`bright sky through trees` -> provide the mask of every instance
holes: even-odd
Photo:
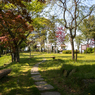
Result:
[[[62,8],[60,8],[56,3],[54,6],[52,5],[51,4],[52,8],[51,8],[49,4],[48,6],[44,11],[46,12],[47,10],[47,14],[44,15],[44,17],[49,18],[51,16],[55,16],[57,20],[57,17],[59,19],[63,19],[63,13]],[[83,0],[83,5],[90,6],[94,4],[95,4],[95,0]],[[71,50],[71,46],[69,42],[68,44],[65,45],[67,45],[67,49]],[[70,19],[70,17],[68,17],[69,15],[68,14],[66,15],[68,22]],[[81,33],[77,31],[77,35],[79,35]],[[64,26],[60,24],[63,28]],[[70,3],[67,4],[70,5]],[[59,25],[58,23],[58,25],[57,28]],[[76,47],[74,48],[77,49]],[[84,10],[86,11],[88,10]],[[76,46],[76,44],[74,45]],[[71,0],[71,1],[72,1],[73,0]],[[85,13],[86,13],[87,12],[85,12]],[[44,14],[44,13],[43,12],[43,14]]]

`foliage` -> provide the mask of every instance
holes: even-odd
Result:
[[[94,54],[95,52],[95,46],[92,51]]]
[[[51,16],[50,19],[50,20],[47,26],[48,28],[49,33],[47,34],[49,34],[48,37],[49,43],[54,43],[55,45],[57,40],[56,37],[56,27],[55,20],[56,22],[55,16]]]
[[[84,37],[81,35],[79,35],[75,37],[75,41],[77,46],[78,51],[79,49],[79,47],[84,40]]]
[[[12,0],[6,0],[8,1],[4,0],[3,0],[1,6],[2,4],[1,9],[1,10],[6,11],[4,10],[9,10],[14,11],[15,14],[20,15],[29,22],[31,23],[31,18],[29,14],[29,11],[26,11],[26,7],[23,3],[22,1],[29,3],[31,0],[16,0],[15,2]]]
[[[13,53],[14,53],[14,61],[17,60],[15,61],[19,61],[19,53],[18,49],[23,41],[27,40],[26,39],[29,35],[34,29],[33,28],[33,19],[37,17],[39,14],[40,16],[40,13],[44,7],[46,5],[42,3],[41,2],[43,1],[39,2],[37,1],[39,0],[32,0],[34,1],[28,0],[16,0],[15,2],[10,0],[3,0],[2,2],[2,6],[0,6],[0,21],[1,19],[0,26],[1,31],[2,35],[1,33],[0,36],[4,36],[4,39],[0,39],[3,41],[1,42],[6,42],[3,44],[7,46],[5,47],[9,47],[11,48]],[[32,20],[31,18],[32,16]]]
[[[94,24],[95,20],[95,16],[93,14],[92,16],[88,16],[90,17],[86,20],[87,28],[91,37],[91,38],[95,38],[95,22]]]
[[[38,0],[34,0],[30,3],[24,2],[25,1],[21,2],[27,7],[25,8],[29,11],[31,11],[32,16],[35,16],[35,14],[38,18],[39,13],[42,11],[45,5],[44,3],[38,2]],[[37,13],[38,13],[38,14],[37,15]],[[37,17],[35,17],[35,18],[36,18]]]
[[[47,19],[43,17],[37,17],[33,19],[33,23],[32,24],[34,28],[34,32],[33,32],[29,35],[27,39],[29,39],[27,40],[31,42],[32,39],[31,47],[32,49],[36,46],[35,45],[39,44],[41,45],[40,49],[41,48],[43,47],[44,49],[44,44],[46,40],[47,30],[47,24],[49,23],[49,19]]]
[[[83,35],[84,35],[86,40],[89,39],[94,38],[95,32],[94,34],[95,28],[95,22],[94,24],[95,20],[95,18],[92,14],[92,16],[89,16],[89,18],[83,20],[83,23],[81,24],[79,29],[81,30]]]
[[[13,48],[14,46],[14,44],[13,46],[14,42],[18,44],[17,45],[19,44],[21,40],[26,38],[26,32],[27,34],[32,31],[33,31],[33,28],[31,24],[31,26],[19,15],[14,15],[13,12],[9,11],[7,11],[7,12],[2,14],[1,16],[0,14],[1,18],[0,20],[1,20],[0,28],[2,33],[2,35],[0,35],[5,37],[1,39],[4,44],[5,42],[5,46],[9,46]],[[9,19],[10,18],[12,19]]]
[[[63,50],[62,53],[65,54],[71,54],[72,52],[72,50]],[[79,54],[79,50],[77,50],[77,54],[78,52]],[[74,50],[74,54],[76,51],[76,50]]]
[[[1,36],[0,34],[1,38],[0,37],[2,44],[4,44],[7,49],[9,47],[12,52],[13,54],[14,52],[14,61],[19,61],[19,53],[18,49],[23,41],[25,41],[25,40],[29,34],[33,31],[33,26],[28,24],[26,20],[19,15],[12,13],[14,12],[9,10],[5,12],[2,11],[2,15],[1,13],[0,16],[1,24],[0,22]]]
[[[20,46],[20,49],[24,49],[27,45],[28,44],[24,41],[23,41]]]
[[[1,0],[0,3],[0,9],[2,10],[6,9],[4,10],[8,10],[11,9],[12,10],[19,15],[20,15],[24,18],[30,23],[32,22],[30,12],[31,10],[35,12],[35,15],[37,11],[38,13],[40,9],[41,12],[41,6],[46,4],[44,3],[46,2],[44,2],[40,0],[41,1],[37,0],[31,0],[33,1],[29,0],[14,0],[16,1],[10,0]],[[34,6],[33,4],[34,2]]]
[[[65,40],[65,29],[61,28],[63,27],[58,27],[56,31],[57,43],[62,44],[63,44],[63,43]]]
[[[63,50],[62,53],[65,54],[71,54],[71,50]]]
[[[83,20],[83,22],[79,27],[79,28],[82,32],[82,35],[84,35],[84,39],[87,41],[87,45],[88,43],[90,47],[94,46],[93,42],[94,44],[95,42],[95,22],[94,24],[95,20],[95,16],[93,15],[90,16],[86,19]],[[93,51],[84,51],[90,53]],[[95,54],[95,49],[94,52]]]
[[[91,48],[87,48],[87,53],[93,53],[93,50],[95,49]],[[84,53],[86,53],[86,50],[84,50]]]

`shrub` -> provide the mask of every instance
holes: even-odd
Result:
[[[37,53],[39,50],[37,47],[36,49]]]
[[[71,50],[63,50],[62,53],[65,54],[71,54]]]
[[[94,47],[92,51],[94,54],[94,49],[95,49]]]
[[[81,51],[77,50],[77,53],[81,53],[79,52]],[[74,54],[76,51],[76,50],[74,50]]]
[[[65,54],[71,54],[72,52],[72,50],[63,50],[62,53]],[[77,50],[77,54],[78,52],[79,54],[79,50]],[[76,50],[74,50],[74,54],[76,51]]]
[[[87,48],[87,53],[93,53],[93,48]],[[86,50],[84,50],[84,53],[86,53]]]

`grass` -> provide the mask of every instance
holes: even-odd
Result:
[[[21,53],[20,56],[20,62],[18,63],[13,62],[15,63],[9,63],[11,62],[11,58],[10,55],[6,55],[1,57],[0,60],[0,65],[3,67],[1,68],[0,69],[5,69],[10,68],[12,69],[11,73],[7,76],[1,79],[0,80],[0,95],[40,95],[40,92],[39,91],[34,84],[34,81],[32,80],[30,71],[33,65],[39,62],[40,61],[44,60],[40,58],[40,59],[36,57],[35,53],[32,54],[32,56],[35,56],[30,59],[29,57],[29,53]],[[8,63],[9,65],[8,64],[5,68],[4,66],[4,63]]]
[[[4,66],[2,65],[7,64],[11,62],[11,59],[10,54],[7,54],[7,57],[6,55],[2,55],[2,57],[0,57],[0,66]]]
[[[71,55],[69,54],[48,54],[44,55],[44,58],[48,59],[47,60],[46,62],[41,64],[39,69],[41,74],[45,79],[48,83],[52,84],[57,90],[58,91],[63,95],[88,95],[90,92],[90,95],[95,95],[95,55],[93,54],[78,54],[78,60],[79,61],[75,62],[71,60]],[[68,71],[68,72],[72,70],[72,69],[76,69],[76,71],[69,76],[67,77],[64,76],[63,71],[64,69]],[[49,57],[51,56],[55,56],[56,58],[54,61],[53,59]]]
[[[71,58],[71,54],[55,54],[51,53],[51,54],[35,52],[36,53],[32,53],[32,57],[30,60],[29,55],[31,54],[27,53],[21,53],[20,56],[20,62],[18,63],[11,63],[11,59],[10,55],[5,55],[0,58],[0,66],[2,66],[1,70],[2,69],[12,68],[12,69],[11,73],[7,76],[1,79],[0,80],[0,95],[17,95],[15,94],[22,95],[40,95],[40,93],[36,87],[31,77],[30,70],[33,66],[35,64],[43,60],[43,58],[47,59],[47,61],[41,64],[40,63],[39,70],[42,76],[49,84],[53,85],[55,89],[53,90],[60,92],[61,94],[62,95],[95,95],[95,55],[93,54],[78,54],[78,61],[76,62],[72,61]],[[76,71],[70,75],[66,77],[65,78],[64,73],[63,71],[65,70],[69,72],[73,69],[77,70]],[[4,67],[4,64],[7,64],[5,63],[10,64]],[[55,59],[51,58],[51,56],[55,56]]]

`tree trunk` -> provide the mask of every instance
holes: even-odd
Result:
[[[12,62],[14,62],[14,53],[11,53]]]
[[[30,57],[31,59],[31,49],[30,45],[29,45]]]
[[[87,53],[87,47],[89,39],[87,39],[86,50],[86,55]]]
[[[72,36],[71,38],[71,42],[72,54],[72,60],[74,60],[74,42]]]
[[[19,54],[19,47],[17,45],[16,50],[16,62],[19,62],[20,61]]]
[[[52,54],[53,52],[53,45],[52,47]]]
[[[56,53],[56,42],[55,44],[54,53]]]
[[[12,52],[11,56],[12,54],[12,63],[14,61],[19,62],[20,61],[19,54],[19,50],[18,46],[15,46],[15,52]]]
[[[95,37],[94,39],[94,55],[95,53]]]
[[[41,53],[42,51],[42,46],[41,48]]]
[[[31,48],[30,50],[30,59],[31,57]]]

